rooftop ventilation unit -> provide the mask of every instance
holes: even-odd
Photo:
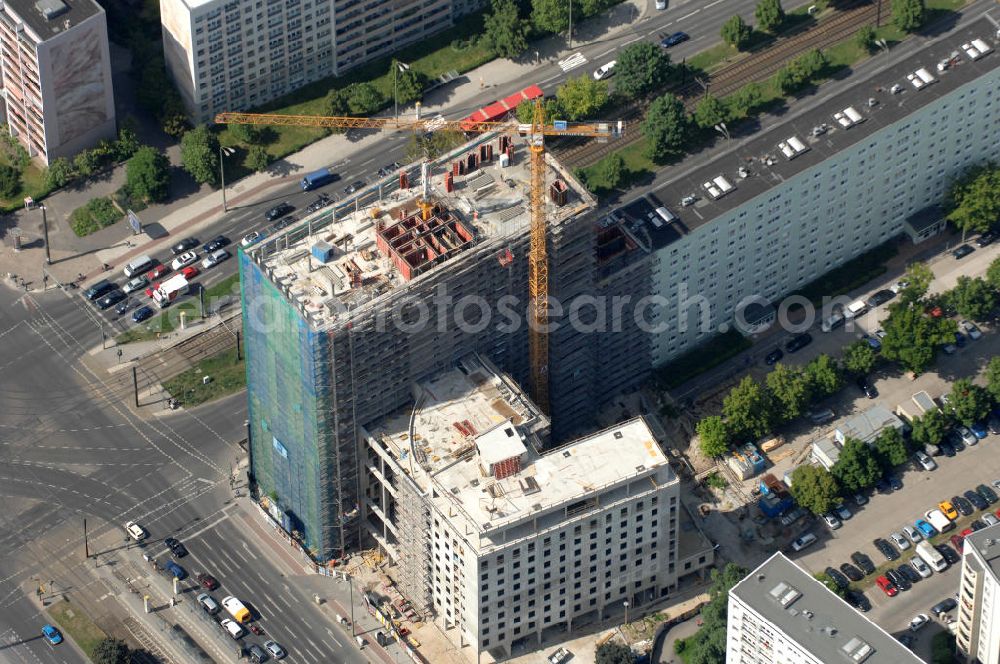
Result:
[[[716,200],[724,196],[736,188],[732,183],[730,183],[722,174],[710,181],[706,182],[702,185],[711,198]]]
[[[869,644],[858,637],[852,637],[841,649],[848,658],[857,664],[863,662],[876,651]]]
[[[920,68],[913,73],[907,75],[907,79],[913,86],[915,88],[919,90],[933,83],[937,80],[926,68]]]
[[[785,582],[781,582],[770,591],[770,596],[784,608],[790,607],[797,599],[801,597],[802,593],[792,586]]]
[[[35,3],[35,7],[46,20],[52,20],[68,11],[69,7],[61,0],[39,0]]]
[[[980,39],[975,39],[970,42],[962,44],[961,48],[971,60],[975,61],[992,51],[993,49]]]
[[[787,159],[791,160],[810,149],[796,137],[793,136],[788,139],[778,144],[779,150],[784,154]]]
[[[840,112],[836,113],[833,117],[837,124],[844,129],[848,129],[864,121],[864,117],[855,109],[850,106]]]

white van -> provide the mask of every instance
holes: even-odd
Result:
[[[154,267],[154,262],[148,255],[144,255],[138,257],[127,263],[123,269],[124,275],[129,278],[148,271]]]
[[[860,299],[849,304],[845,310],[845,315],[849,318],[856,318],[866,313],[868,309],[867,303],[863,300]]]
[[[240,625],[232,620],[228,619],[224,619],[219,624],[230,634],[233,639],[239,639],[244,633],[244,631]]]

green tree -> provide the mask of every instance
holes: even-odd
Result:
[[[140,147],[140,143],[135,132],[131,127],[123,126],[119,131],[117,140],[115,141],[112,149],[115,161],[120,162],[127,160],[136,154]]]
[[[908,458],[908,448],[901,432],[894,427],[888,427],[880,432],[873,445],[877,457],[883,468],[887,470],[905,463]]]
[[[723,399],[723,413],[731,431],[737,439],[745,438],[760,439],[773,430],[777,415],[773,397],[770,392],[749,376],[745,376],[742,381]]]
[[[828,63],[828,58],[822,50],[816,48],[808,51],[792,61],[792,67],[799,79],[800,84],[806,82],[821,72]]]
[[[848,438],[842,448],[838,459],[831,471],[840,486],[850,493],[855,493],[874,485],[882,475],[882,470],[876,457],[872,450],[866,443],[854,438]]]
[[[814,514],[819,515],[829,512],[838,501],[839,488],[832,474],[822,467],[805,464],[796,467],[792,473],[790,491],[797,504]]]
[[[617,188],[621,183],[626,171],[626,165],[623,157],[617,151],[604,158],[600,163],[600,170],[598,175],[604,182],[608,188],[613,189]]]
[[[654,100],[647,110],[647,114],[643,124],[643,133],[649,140],[647,151],[647,156],[656,161],[663,161],[681,153],[687,135],[688,119],[682,102],[672,94],[666,94]]]
[[[905,370],[918,374],[923,372],[933,360],[937,346],[950,341],[957,327],[955,321],[948,319],[936,319],[925,315],[917,306],[898,303],[890,306],[890,316],[882,323],[886,334],[882,342],[882,353],[884,357],[900,363]]]
[[[785,18],[784,12],[779,0],[760,0],[755,9],[755,17],[757,21],[757,27],[762,31],[772,32],[782,24]]]
[[[778,363],[766,377],[766,387],[771,394],[777,411],[777,417],[779,421],[789,421],[799,416],[809,399],[810,394],[809,385],[802,370],[798,367]]]
[[[729,449],[730,433],[725,421],[720,416],[709,416],[699,421],[696,426],[696,432],[699,438],[699,448],[706,457],[715,458],[723,456]]]
[[[168,135],[176,139],[182,137],[184,133],[191,129],[191,126],[184,111],[177,110],[163,115],[161,122],[161,129]]]
[[[492,0],[492,10],[484,18],[484,27],[482,37],[482,44],[496,56],[504,58],[515,58],[524,52],[527,48],[528,23],[520,17],[517,3],[512,0]]]
[[[98,171],[103,163],[103,156],[95,150],[84,150],[75,156],[73,162],[75,170],[83,177],[88,177]]]
[[[721,37],[724,42],[741,50],[749,43],[752,33],[752,29],[739,15],[734,15],[725,21],[721,28]]]
[[[996,304],[997,296],[996,290],[982,278],[971,278],[963,275],[958,277],[956,286],[951,292],[951,301],[961,316],[981,321],[987,318]]]
[[[1000,290],[1000,257],[992,261],[986,273],[986,281],[995,289]]]
[[[129,664],[131,660],[131,654],[130,650],[125,642],[117,638],[106,637],[95,646],[93,652],[93,658],[94,664]]]
[[[843,377],[836,360],[825,354],[821,354],[808,363],[804,369],[804,374],[809,390],[811,400],[816,400],[824,398],[833,394],[840,390],[843,385]]]
[[[763,96],[760,84],[752,82],[745,85],[733,94],[726,98],[726,102],[729,107],[729,116],[736,119],[747,117],[752,111],[756,107],[761,103]]]
[[[891,5],[892,22],[899,29],[905,32],[912,32],[920,28],[926,17],[926,11],[924,0],[892,0]]]
[[[869,24],[866,24],[861,27],[855,35],[855,44],[860,48],[870,53],[875,47],[875,42],[877,35],[874,27]]]
[[[348,103],[348,96],[344,89],[330,89],[323,100],[327,115],[340,117],[350,115],[350,109]]]
[[[871,372],[875,365],[877,358],[875,351],[866,340],[862,339],[853,342],[844,349],[843,362],[845,370],[852,374],[859,376],[866,375]]]
[[[181,140],[180,154],[182,167],[199,183],[206,183],[214,186],[218,182],[219,172],[219,146],[217,137],[204,125],[200,125],[184,134]]]
[[[903,279],[908,285],[899,292],[900,302],[905,304],[919,301],[925,296],[934,277],[933,273],[929,266],[923,262],[915,262],[908,265],[905,273]]]
[[[427,82],[425,75],[410,68],[404,68],[401,72],[397,61],[393,60],[390,69],[390,77],[395,70],[395,81],[394,92],[396,101],[400,104],[406,104],[417,101],[421,98]]]
[[[911,436],[914,441],[922,445],[938,445],[951,428],[950,418],[940,410],[935,408],[914,419],[911,424],[913,428]]]
[[[711,128],[718,124],[728,120],[727,113],[727,107],[716,96],[707,93],[698,103],[695,109],[694,116],[694,121],[699,127],[706,128]]]
[[[166,199],[169,191],[170,177],[170,164],[167,156],[155,148],[148,146],[142,146],[128,161],[126,167],[126,182],[129,192],[132,196],[147,202],[161,202]]]
[[[0,164],[0,197],[7,199],[11,198],[17,194],[21,187],[21,175],[20,170],[12,166],[5,164]]]
[[[261,172],[267,169],[270,162],[270,157],[265,147],[258,145],[251,145],[248,150],[246,163],[249,168],[256,172]]]
[[[345,90],[347,97],[347,107],[351,114],[363,116],[372,114],[379,110],[385,103],[385,99],[379,89],[373,84],[368,81],[350,84]]]
[[[947,408],[948,413],[956,420],[966,425],[970,425],[977,421],[984,419],[992,408],[993,401],[989,392],[984,388],[972,383],[970,379],[964,378],[956,380],[953,384]]]
[[[774,78],[775,86],[782,95],[788,95],[799,87],[799,81],[793,69],[789,65],[781,68],[775,73]]]
[[[240,123],[235,123],[227,126],[230,137],[243,144],[248,146],[257,144],[261,139],[261,131],[256,125]]]
[[[596,664],[632,664],[634,661],[634,656],[630,647],[624,644],[613,641],[606,641],[599,646],[596,651]]]
[[[614,85],[616,93],[626,99],[632,100],[659,92],[666,87],[673,74],[673,68],[668,55],[663,48],[648,41],[637,41],[622,48],[618,51],[615,69]]]
[[[580,120],[593,117],[608,102],[608,82],[595,80],[592,76],[584,74],[578,77],[569,79],[557,88],[556,95],[559,105],[568,120]]]
[[[66,157],[59,157],[51,162],[46,170],[45,174],[46,186],[51,190],[57,189],[62,187],[70,181],[75,175],[73,164]]]
[[[1000,217],[1000,169],[994,163],[986,163],[968,169],[950,185],[947,197],[948,219],[963,231],[963,239],[966,232],[985,231]]]
[[[567,30],[569,25],[568,6],[566,0],[531,0],[531,20],[535,27],[543,32],[560,33]]]
[[[1000,403],[1000,356],[993,356],[990,360],[985,370],[986,388],[992,397],[994,401]]]

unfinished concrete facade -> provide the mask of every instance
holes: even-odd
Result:
[[[508,138],[488,134],[431,164],[425,192],[399,188],[417,180],[418,166],[386,178],[329,211],[315,215],[241,254],[241,263],[253,474],[262,494],[274,496],[282,519],[320,560],[336,557],[359,538],[362,487],[357,450],[359,425],[390,413],[410,401],[412,381],[444,370],[470,351],[489,357],[525,385],[528,379],[526,310],[528,237],[527,154],[523,144],[512,145],[502,165],[477,148]],[[565,182],[562,200],[547,202],[552,294],[562,298],[592,291],[594,199],[551,158],[547,161],[548,179]],[[593,390],[593,348],[567,325],[552,335],[552,413],[555,420],[578,426],[590,419]],[[395,252],[386,234],[394,227],[408,232],[433,225],[437,232],[422,236],[425,250],[435,242],[462,240],[444,256],[422,261]],[[475,154],[473,171],[455,177],[448,166]]]

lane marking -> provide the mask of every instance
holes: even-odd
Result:
[[[702,10],[699,9],[679,18],[678,21],[682,21],[693,16],[697,14]]]

